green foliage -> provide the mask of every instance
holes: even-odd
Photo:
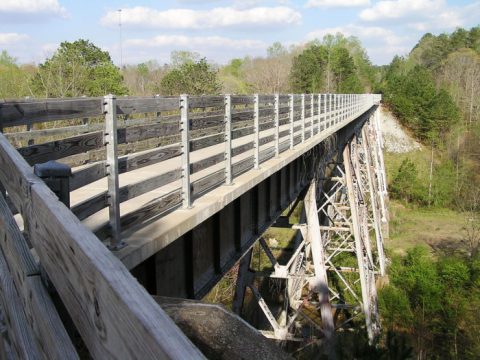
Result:
[[[279,42],[274,42],[271,46],[267,48],[267,53],[268,57],[277,57],[284,56],[288,54],[288,50]]]
[[[413,344],[416,353],[427,353],[429,358],[452,358],[473,359],[478,358],[480,346],[480,338],[472,332],[471,326],[478,328],[478,307],[480,303],[478,297],[479,285],[475,283],[475,276],[478,265],[474,259],[458,257],[453,255],[441,256],[437,259],[433,258],[425,247],[416,247],[409,250],[404,257],[394,256],[390,269],[390,276],[391,284],[380,291],[379,296],[379,304],[383,319],[383,325],[387,328],[390,338],[398,338],[402,340],[407,336],[411,339],[407,342]]]
[[[40,65],[37,73],[32,80],[31,85],[34,92],[39,96],[52,97],[98,96],[110,93],[118,95],[126,94],[127,90],[123,84],[121,75],[119,70],[113,63],[108,52],[102,50],[87,40],[82,39],[72,42],[62,42],[53,56]]]
[[[380,312],[383,316],[383,323],[389,329],[408,329],[413,324],[413,315],[410,306],[409,299],[405,291],[394,286],[388,286],[380,290],[379,295],[379,308]]]
[[[480,53],[480,25],[469,30],[459,28],[451,34],[441,34],[436,36],[429,33],[425,34],[411,52],[410,56],[415,63],[426,67],[431,70],[435,70],[440,67],[449,54],[463,48],[469,48],[474,50],[478,53]]]
[[[170,54],[171,62],[171,66],[175,68],[176,68],[180,67],[185,64],[193,64],[198,62],[201,58],[200,54],[196,52],[193,52],[182,50],[178,51],[172,51],[171,56]]]
[[[357,39],[353,37],[347,39],[341,34],[335,35],[326,35],[322,42],[314,41],[300,54],[294,58],[293,64],[290,75],[292,90],[298,92],[316,93],[321,92],[354,93],[364,92],[364,88],[372,88],[374,70],[364,50]]]
[[[385,94],[384,99],[390,106],[392,110],[402,123],[413,130],[415,135],[422,140],[438,141],[459,121],[459,111],[450,95],[443,89],[437,89],[432,76],[426,68],[418,65],[404,74],[404,65],[400,59],[396,58],[386,76],[386,81],[383,89]]]
[[[18,66],[15,58],[10,56],[4,49],[0,54],[0,98],[16,98],[31,95],[28,88],[28,82],[31,75],[25,66]]]
[[[407,203],[414,203],[419,205],[426,204],[428,200],[427,197],[427,190],[424,184],[421,183],[418,178],[418,171],[416,165],[407,157],[401,164],[394,179],[389,186],[389,192],[393,198],[396,198],[402,200]]]
[[[456,186],[456,177],[455,168],[453,162],[448,160],[444,160],[437,164],[434,168],[433,174],[432,189],[432,201],[431,205],[439,207],[444,207],[455,206]]]
[[[294,58],[290,75],[292,91],[298,93],[316,93],[320,92],[324,89],[324,85],[326,81],[325,74],[328,62],[328,53],[325,47],[317,45],[312,45],[303,51],[301,54]]]
[[[358,93],[362,91],[360,81],[356,73],[356,67],[354,61],[349,52],[346,48],[342,47],[336,47],[332,49],[331,60],[331,71],[333,72],[337,86],[337,92],[342,93]]]
[[[179,95],[184,93],[194,95],[205,95],[217,94],[221,91],[221,86],[217,75],[218,71],[208,64],[204,57],[197,62],[192,62],[188,61],[184,62],[179,66],[169,71],[163,78],[161,82],[161,90],[164,95]]]

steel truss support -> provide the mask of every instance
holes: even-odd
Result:
[[[369,341],[373,342],[380,329],[379,324],[377,304],[377,295],[375,283],[375,264],[373,258],[369,233],[368,218],[368,211],[367,206],[362,188],[362,179],[360,174],[360,170],[358,144],[354,136],[354,140],[346,146],[343,153],[347,194],[350,213],[351,225],[354,238],[355,251],[360,280],[362,303],[362,310],[364,314]]]
[[[266,336],[282,340],[302,340],[302,323],[308,324],[323,341],[325,352],[333,359],[334,331],[351,327],[354,319],[363,313],[369,341],[373,343],[379,334],[380,328],[377,303],[376,276],[385,274],[384,234],[382,224],[388,220],[386,188],[380,135],[378,131],[378,116],[374,114],[353,137],[331,163],[324,165],[325,169],[318,169],[303,197],[303,211],[299,224],[292,226],[300,231],[290,258],[280,264],[264,239],[259,239],[260,248],[272,265],[272,272],[254,272],[250,267],[252,252],[248,253],[240,264],[234,310],[240,313],[246,287],[250,288],[254,299],[274,331],[263,332]],[[274,312],[254,283],[256,277],[281,280],[285,293],[282,316],[274,316],[278,311],[278,303]]]

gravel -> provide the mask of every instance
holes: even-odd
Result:
[[[414,140],[402,127],[397,119],[386,109],[382,107],[380,115],[380,126],[383,137],[384,138],[385,148],[387,152],[396,153],[405,153],[418,150],[421,150],[421,144]]]

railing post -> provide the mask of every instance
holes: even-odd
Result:
[[[225,113],[225,168],[226,184],[228,185],[232,184],[233,177],[232,170],[232,147],[231,124],[231,95],[225,95],[224,99]]]
[[[333,94],[333,124],[336,124],[337,122],[337,112],[338,98],[337,94]]]
[[[350,99],[350,117],[353,117],[354,113],[354,94],[351,94]]]
[[[341,94],[340,97],[340,115],[339,117],[340,121],[338,122],[342,122],[343,121],[344,111],[343,113],[344,109],[344,94]]]
[[[314,95],[312,92],[311,97],[311,121],[310,126],[311,130],[311,138],[313,138],[314,134]]]
[[[289,115],[290,135],[290,149],[293,149],[294,145],[294,96],[293,94],[289,94]]]
[[[105,131],[106,157],[108,192],[109,216],[109,223],[111,230],[111,236],[109,248],[111,250],[117,250],[125,246],[121,239],[120,210],[119,187],[118,162],[117,151],[117,126],[116,103],[116,97],[111,94],[104,97]]]
[[[340,122],[343,122],[344,118],[344,110],[345,106],[344,105],[345,96],[346,95],[342,94],[340,96]]]
[[[345,121],[348,115],[348,95],[346,94],[342,97],[344,97],[343,106],[343,121]]]
[[[301,133],[301,142],[304,143],[305,139],[305,94],[301,94]]]
[[[331,94],[328,94],[326,95],[327,97],[328,113],[325,114],[328,114],[328,122],[326,122],[326,128],[328,128],[330,127],[331,117],[331,110],[332,106],[331,102],[332,102]]]
[[[259,135],[260,131],[259,126],[259,95],[255,93],[254,98],[254,169],[259,169]]]
[[[318,129],[317,134],[320,134],[321,130],[321,94],[318,94],[318,104],[317,108],[318,116]]]
[[[189,125],[189,99],[188,95],[184,94],[180,96],[180,108],[181,116],[180,120],[181,138],[181,142],[182,154],[181,158],[182,164],[182,207],[185,209],[191,208],[192,203],[191,200],[190,173],[190,163],[189,158],[190,148]]]
[[[279,94],[275,94],[274,103],[274,116],[275,136],[275,157],[279,157],[279,118],[280,114],[279,113],[280,99]]]
[[[349,117],[352,117],[353,115],[353,94],[350,94],[349,97]]]
[[[320,96],[323,98],[323,110],[324,108],[323,115],[323,129],[321,130],[325,130],[326,129],[327,113],[327,94],[324,94]]]
[[[344,122],[347,119],[349,114],[348,113],[349,107],[348,109],[349,103],[349,94],[346,94],[345,96],[344,113]]]
[[[335,96],[336,100],[336,124],[338,124],[341,118],[341,114],[340,116],[341,110],[341,96],[340,94],[336,94]]]

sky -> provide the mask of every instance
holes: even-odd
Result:
[[[359,37],[373,63],[379,65],[388,64],[395,55],[406,55],[426,31],[435,34],[452,31],[459,27],[469,28],[480,24],[480,0],[277,0],[170,0],[164,1],[142,0],[138,1],[90,0],[0,0],[0,50],[6,50],[21,63],[40,63],[53,54],[55,50],[62,41],[89,40],[99,47],[109,52],[115,64],[135,64],[155,59],[160,64],[169,62],[171,50],[195,51],[212,62],[224,64],[233,58],[248,56],[265,56],[267,48],[277,40],[286,46],[302,44],[317,38],[321,39],[325,34],[341,32],[345,35]]]

